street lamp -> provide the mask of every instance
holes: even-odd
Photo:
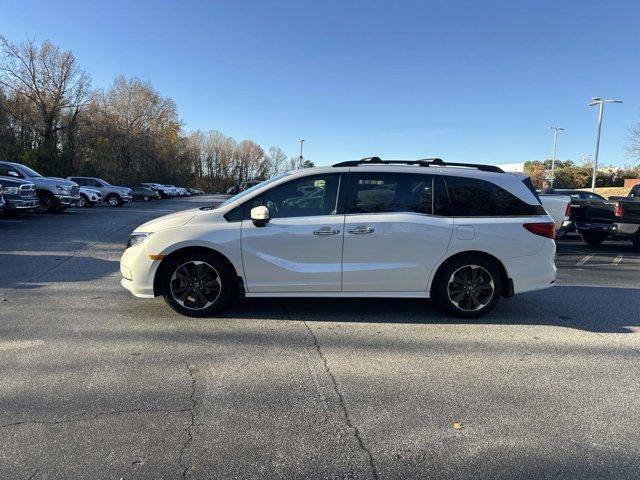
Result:
[[[300,145],[300,152],[299,161],[300,167],[302,167],[303,155],[303,144],[305,141],[306,140],[302,139],[299,141]]]
[[[557,147],[557,141],[558,131],[563,131],[565,128],[559,127],[550,126],[549,128],[554,131],[554,136],[552,154],[551,178],[550,185],[552,189],[553,187],[555,176],[554,170],[555,170],[556,151]]]
[[[593,169],[592,186],[592,193],[595,189],[599,150],[601,132],[603,115],[604,103],[624,103],[620,100],[608,99],[604,100],[599,97],[593,97],[592,102],[589,103],[588,106],[592,106],[599,105],[598,123],[596,145],[594,163]]]

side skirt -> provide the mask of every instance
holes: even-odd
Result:
[[[429,292],[421,291],[416,292],[262,292],[252,293],[246,292],[245,295],[248,298],[265,297],[280,298],[296,298],[300,297],[307,298],[429,298]]]

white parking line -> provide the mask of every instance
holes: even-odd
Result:
[[[21,220],[17,220],[5,219],[0,219],[0,222],[5,223],[22,223],[25,221]]]
[[[593,257],[593,255],[587,255],[576,263],[576,266],[580,266],[584,265],[587,261]]]
[[[623,259],[623,255],[621,254],[619,254],[613,259],[612,264],[615,265],[619,264],[622,259]]]

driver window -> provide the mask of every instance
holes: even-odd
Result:
[[[25,178],[19,172],[10,167],[2,165],[0,165],[0,175],[12,177],[17,178]]]
[[[249,218],[250,210],[257,206],[266,206],[269,210],[271,218],[282,218],[332,215],[336,213],[337,196],[339,181],[339,174],[327,174],[323,175],[310,176],[293,180],[273,188],[253,199],[248,201],[245,207],[245,218]]]

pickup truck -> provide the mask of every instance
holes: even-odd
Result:
[[[556,235],[559,232],[565,222],[567,221],[570,209],[570,197],[558,195],[540,195],[539,197],[542,204],[547,213],[554,219]]]
[[[115,207],[119,207],[132,201],[132,192],[130,188],[119,186],[114,186],[99,178],[91,177],[68,177],[68,180],[72,181],[81,186],[88,187],[101,193],[104,200],[110,206]]]
[[[36,188],[34,184],[27,181],[5,176],[0,176],[0,197],[4,197],[4,201],[3,212],[9,214],[14,214],[29,211],[35,209],[39,206],[39,201],[36,192]]]
[[[76,183],[61,178],[53,177],[44,177],[32,169],[22,164],[10,162],[0,161],[0,175],[33,183],[36,188],[36,193],[39,200],[39,206],[37,210],[44,213],[59,213],[76,204],[80,198],[79,187]]]
[[[615,202],[609,200],[595,193],[578,190],[561,189],[557,189],[552,192],[540,195],[541,199],[547,196],[569,196],[570,200],[570,211],[567,219],[563,224],[560,233],[562,235],[570,232],[577,231],[585,242],[591,245],[599,245],[608,237],[614,221],[614,210]]]
[[[640,252],[640,185],[637,185],[632,188],[627,197],[610,197],[610,200],[615,200],[614,213],[614,222],[611,228],[611,234],[613,239],[620,240],[630,240],[633,244],[635,250]]]

